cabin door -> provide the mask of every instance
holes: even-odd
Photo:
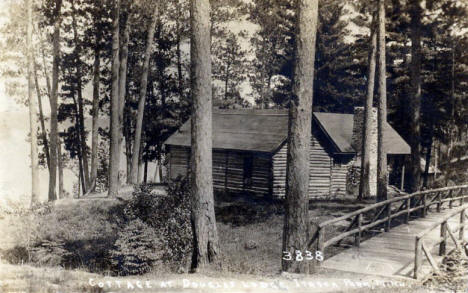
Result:
[[[243,160],[243,189],[245,190],[249,190],[252,188],[252,184],[253,164],[253,156],[251,155],[246,155]]]

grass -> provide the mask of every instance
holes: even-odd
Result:
[[[179,285],[170,292],[186,292],[191,290],[183,290],[183,278],[192,282],[205,282],[221,280],[233,280],[239,284],[243,281],[276,283],[280,281],[285,282],[291,288],[288,292],[296,292],[294,277],[306,282],[335,282],[340,285],[339,292],[426,292],[428,288],[409,284],[402,287],[377,287],[373,289],[346,284],[342,280],[365,281],[386,280],[373,276],[365,276],[342,272],[329,272],[322,270],[311,276],[292,276],[280,274],[282,235],[284,212],[280,203],[246,196],[233,196],[217,200],[216,209],[222,268],[218,271],[202,274],[173,274],[158,267],[151,272],[139,277],[110,277],[102,253],[113,241],[124,223],[121,214],[122,201],[105,199],[79,200],[67,200],[59,201],[47,211],[47,206],[33,217],[15,216],[6,216],[0,220],[0,228],[9,238],[10,243],[0,242],[0,249],[11,251],[12,243],[25,245],[35,237],[24,237],[26,231],[37,237],[60,240],[66,243],[65,248],[74,249],[79,257],[66,269],[51,264],[19,265],[28,259],[17,260],[15,265],[0,263],[0,291],[51,292],[59,291],[68,292],[125,292],[129,290],[103,290],[95,286],[91,288],[88,283],[90,278],[113,280],[154,280],[158,282],[170,279],[179,280]],[[312,222],[321,222],[362,207],[363,204],[350,199],[328,201],[315,201],[311,204],[310,217]],[[303,287],[300,292],[313,292],[338,291],[329,289]],[[327,231],[330,237],[342,230],[346,223],[342,223]],[[258,288],[253,292],[278,292],[283,291],[270,288],[262,291]],[[337,247],[326,251],[328,257],[339,251]],[[167,292],[170,290],[140,290],[155,292]],[[218,290],[203,290],[215,292]]]

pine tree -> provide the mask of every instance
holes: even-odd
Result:
[[[379,73],[378,88],[379,95],[378,106],[378,124],[377,135],[378,139],[377,162],[377,201],[382,201],[387,200],[388,171],[387,170],[387,154],[384,145],[384,135],[385,131],[384,129],[387,122],[387,102],[386,69],[386,44],[385,40],[386,36],[385,21],[385,0],[378,0],[378,53],[379,57],[378,62]]]
[[[192,268],[198,270],[218,261],[219,248],[214,207],[212,173],[212,104],[210,38],[210,4],[208,0],[191,0],[191,75],[192,79],[191,88],[191,93],[193,101],[191,123],[191,178],[192,206],[192,221],[194,240],[194,247]]]
[[[56,189],[57,171],[57,164],[58,126],[58,121],[57,119],[58,109],[57,105],[58,101],[59,69],[60,57],[60,38],[61,12],[62,0],[54,0],[53,23],[54,28],[53,37],[53,61],[52,84],[51,97],[50,101],[51,107],[50,132],[50,155],[49,178],[49,185],[48,200],[53,201],[57,199]]]
[[[289,106],[289,117],[286,189],[285,211],[282,252],[296,256],[297,251],[306,251],[310,240],[309,215],[309,153],[311,137],[313,90],[314,65],[318,14],[318,0],[299,0],[296,7],[297,27],[294,74],[293,93]],[[299,262],[282,258],[282,270],[298,273],[309,273],[309,268],[307,262]]]
[[[38,152],[37,129],[37,105],[34,97],[33,96],[33,76],[34,67],[33,63],[35,62],[33,57],[32,34],[32,5],[33,7],[32,0],[27,0],[27,48],[28,70],[27,74],[28,86],[28,100],[29,110],[31,145],[31,149],[30,153],[31,159],[31,173],[32,177],[31,192],[31,206],[35,205],[38,201],[39,195],[39,175]]]
[[[133,145],[132,163],[130,177],[131,175],[131,183],[136,184],[137,180],[141,140],[141,136],[143,120],[147,90],[149,67],[152,42],[154,38],[154,34],[159,13],[159,3],[154,3],[154,11],[151,17],[151,20],[148,25],[148,30],[146,44],[145,54],[143,63],[141,79],[140,84],[140,95],[138,103],[138,111],[136,124],[135,129],[135,136]]]
[[[120,24],[120,0],[114,0],[113,4],[114,13],[113,18],[112,33],[112,78],[111,101],[111,117],[110,130],[111,134],[110,138],[109,179],[109,184],[108,197],[116,197],[118,192],[119,184],[118,171],[119,173],[119,158],[120,154],[119,145],[120,134],[119,129],[119,97],[120,99],[119,90],[119,69],[120,65],[119,58],[119,38],[120,32],[119,28]]]

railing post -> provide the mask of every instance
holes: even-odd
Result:
[[[414,268],[414,278],[417,279],[418,279],[419,276],[418,275],[419,269],[421,265],[421,257],[422,243],[420,238],[418,237],[416,237],[415,244],[415,249]]]
[[[422,201],[423,206],[422,211],[422,217],[426,217],[427,207],[426,199],[427,193],[423,193],[422,196],[423,196]]]
[[[459,201],[460,199],[460,205],[461,207],[464,203],[464,199],[463,188],[460,188],[460,193],[459,191],[458,196],[460,197]]]
[[[317,240],[316,251],[320,251],[324,256],[323,245],[324,239],[323,230],[322,228],[318,227],[317,234]],[[315,259],[315,262],[316,266],[320,266],[322,262]]]
[[[452,191],[454,190],[450,190],[448,194],[449,199],[450,198],[449,202],[449,206],[450,210],[452,208],[453,200],[452,201],[453,196]]]
[[[465,215],[465,209],[463,209],[460,213],[460,220],[459,235],[459,239],[463,241],[464,239],[464,231]]]
[[[362,218],[362,214],[358,214],[357,217],[357,226],[359,231],[355,236],[355,245],[356,247],[360,247],[361,238],[361,234]]]
[[[385,227],[385,232],[388,232],[390,230],[391,224],[391,203],[389,203],[388,202],[386,211],[387,213],[387,219]]]
[[[447,227],[447,221],[445,221],[441,223],[441,226],[440,235],[443,240],[442,241],[440,244],[439,249],[439,254],[440,256],[444,256],[446,253]]]
[[[438,192],[438,200],[439,200],[437,204],[437,212],[440,212],[441,210],[442,200],[441,196],[441,192]]]
[[[407,198],[406,202],[407,208],[407,212],[405,222],[406,224],[409,223],[410,217],[410,198]]]

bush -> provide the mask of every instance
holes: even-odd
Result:
[[[148,272],[152,267],[155,262],[161,259],[161,243],[153,228],[144,223],[139,219],[135,219],[128,224],[122,231],[118,233],[118,238],[114,245],[115,247],[110,253],[114,267],[120,274],[125,275],[142,274]]]
[[[125,208],[125,214],[130,221],[138,219],[154,229],[158,233],[158,237],[161,241],[159,245],[159,251],[163,252],[161,258],[162,263],[167,267],[174,271],[179,271],[187,269],[192,249],[192,233],[190,217],[190,200],[188,182],[185,178],[180,177],[169,183],[167,190],[167,195],[161,196],[152,194],[146,186],[142,186],[138,191],[134,192],[133,196]]]
[[[65,247],[65,243],[62,241],[52,240],[48,240],[44,239],[31,248],[31,261],[35,263],[40,265],[57,266],[62,265],[67,258],[71,256],[71,252],[67,251]]]

